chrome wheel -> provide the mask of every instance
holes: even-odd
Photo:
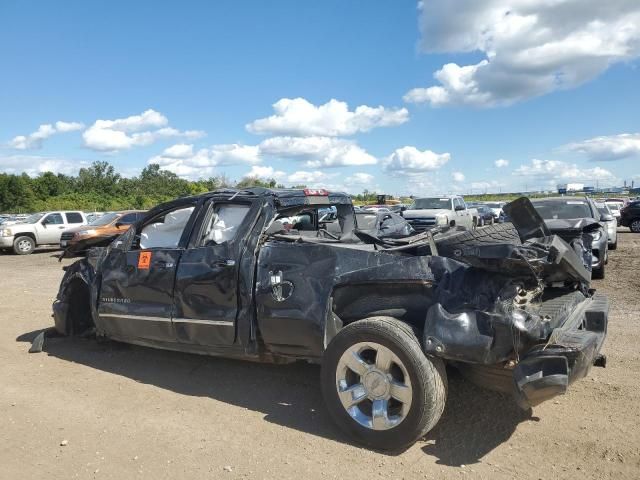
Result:
[[[396,427],[405,419],[411,407],[413,392],[407,369],[397,355],[390,349],[380,344],[372,342],[361,342],[353,345],[344,352],[338,363],[336,371],[336,386],[339,398],[346,411],[359,425],[374,430],[386,430]]]
[[[22,252],[27,252],[31,250],[32,249],[32,245],[30,241],[25,239],[18,242],[17,245],[18,249]]]

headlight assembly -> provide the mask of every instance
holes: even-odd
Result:
[[[438,226],[447,226],[448,224],[448,217],[445,215],[440,215],[436,217],[436,222]]]
[[[8,228],[4,228],[6,229],[0,229],[0,236],[5,237],[9,237],[13,236],[13,232]]]
[[[598,230],[592,234],[592,240],[595,242],[599,241],[601,239],[602,235],[602,231]]]

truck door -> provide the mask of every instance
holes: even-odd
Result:
[[[236,337],[236,325],[239,309],[248,308],[253,295],[252,287],[254,266],[253,247],[247,248],[258,235],[252,231],[259,216],[259,204],[210,200],[199,226],[195,228],[189,246],[180,259],[176,276],[174,327],[179,341],[199,345],[231,345]]]
[[[37,235],[37,244],[54,244],[59,243],[62,232],[68,227],[64,222],[62,214],[57,212],[55,213],[50,213],[44,217],[36,227]]]
[[[463,201],[459,198],[454,198],[453,203],[454,201],[454,209],[456,216],[456,224],[462,226],[469,228],[471,228],[471,223],[469,212],[466,207]]]
[[[101,265],[102,280],[98,304],[98,328],[117,339],[146,339],[162,341],[175,341],[175,333],[171,322],[173,302],[173,291],[177,266],[193,227],[195,205],[195,201],[190,204],[186,202],[153,215],[140,224],[127,231],[114,245]]]

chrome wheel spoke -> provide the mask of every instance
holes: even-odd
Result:
[[[391,367],[392,359],[392,354],[386,347],[382,347],[377,350],[376,354],[375,365],[378,369],[384,372],[389,372]]]
[[[388,430],[394,428],[404,420],[410,411],[412,402],[412,385],[407,369],[398,355],[391,348],[376,342],[366,341],[353,344],[343,352],[336,367],[336,391],[339,400],[348,415],[362,427],[374,430]]]
[[[362,384],[359,383],[348,387],[341,385],[338,387],[338,391],[339,397],[345,409],[349,409],[354,406],[358,404],[367,398],[367,394],[366,390]]]
[[[372,426],[374,430],[384,430],[389,427],[388,408],[388,401],[385,399],[380,399],[372,401]]]
[[[345,359],[346,366],[350,369],[355,373],[361,376],[365,374],[369,369],[370,365],[365,362],[358,352],[352,351],[347,355],[346,354]]]
[[[412,389],[408,386],[402,383],[393,380],[390,384],[390,396],[404,404],[409,404],[412,399]]]

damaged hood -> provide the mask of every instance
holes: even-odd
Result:
[[[583,231],[588,232],[597,229],[601,226],[599,222],[594,219],[588,218],[582,218],[578,219],[553,219],[545,220],[545,224],[552,233],[566,231],[581,232]]]
[[[114,233],[116,234],[94,236],[79,240],[66,248],[59,257],[59,261],[65,258],[72,258],[85,255],[90,249],[100,247],[107,247],[122,233]]]

